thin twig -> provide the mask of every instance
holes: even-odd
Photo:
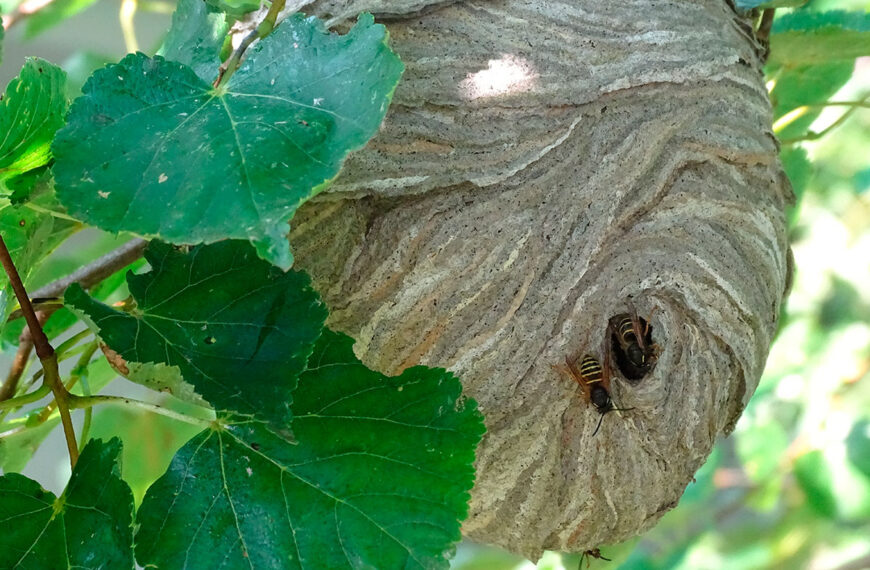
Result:
[[[59,297],[71,283],[79,283],[83,288],[88,289],[99,283],[117,271],[128,265],[141,257],[148,242],[140,237],[128,242],[79,269],[67,276],[46,285],[33,292],[33,299],[49,299]],[[19,338],[19,347],[7,377],[0,389],[0,402],[12,398],[17,390],[19,381],[25,369],[33,347],[33,343],[29,328],[25,328]],[[62,307],[62,303],[50,302],[40,305],[40,310],[37,314],[42,325],[57,310]],[[18,309],[10,314],[9,321],[23,317],[23,309]]]
[[[68,393],[64,388],[60,380],[57,357],[43,330],[40,322],[30,302],[29,298],[3,238],[0,235],[0,262],[7,274],[11,285],[17,297],[32,337],[35,350],[41,362],[45,373],[43,382],[53,391],[59,409],[69,452],[71,465],[73,469],[78,458],[78,449],[67,401]]]
[[[286,0],[274,0],[264,18],[257,28],[246,35],[240,44],[233,52],[230,56],[219,68],[218,76],[214,82],[213,87],[217,88],[225,85],[233,74],[237,69],[246,50],[255,40],[264,38],[272,31],[277,23],[278,15],[285,6]]]
[[[25,328],[19,336],[19,346],[6,379],[0,389],[0,403],[15,396],[20,379],[26,369],[33,348],[33,344],[29,328]],[[38,317],[42,317],[44,313],[37,313]],[[42,323],[45,320],[40,319]]]
[[[71,283],[77,283],[85,289],[91,288],[124,267],[132,263],[141,257],[148,242],[140,237],[128,242],[79,269],[67,276],[46,285],[36,290],[33,294],[33,298],[48,298],[59,297]]]
[[[0,403],[0,410],[9,410],[19,408],[25,405],[39,401],[52,391],[45,385],[27,394],[1,402]]]
[[[213,420],[202,418],[180,413],[160,405],[125,397],[106,395],[82,396],[71,395],[70,402],[70,407],[76,409],[88,408],[98,404],[119,404],[133,406],[183,422],[205,428],[209,427],[213,424]]]
[[[816,107],[833,106],[848,106],[849,108],[844,112],[832,123],[829,126],[818,132],[809,132],[804,135],[787,139],[780,139],[780,144],[792,144],[797,142],[818,140],[842,124],[858,109],[868,106],[868,100],[870,100],[870,94],[859,101],[851,102],[839,102],[816,105],[807,105],[797,108],[800,109],[807,109]],[[792,121],[800,116],[800,115],[793,117]],[[786,126],[787,125],[781,125],[780,130]],[[788,113],[787,115],[792,113],[797,110]]]

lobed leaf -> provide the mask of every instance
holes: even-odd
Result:
[[[785,65],[789,67],[854,59],[861,56],[870,55],[870,14],[862,12],[850,12],[839,10],[820,12],[797,11],[786,14],[775,20],[771,31],[769,63]]]
[[[65,94],[65,73],[57,66],[38,58],[28,58],[18,77],[11,81],[0,104],[0,187],[8,193],[10,180],[26,172],[47,164],[50,158],[50,145],[56,131],[62,126],[68,103]]]
[[[31,479],[15,473],[0,477],[0,523],[4,529],[0,536],[0,567],[22,569],[75,568],[133,568],[133,535],[132,531],[133,501],[129,487],[120,479],[117,459],[122,447],[118,439],[105,442],[94,440],[83,449],[64,494],[59,499]]]
[[[262,257],[285,269],[293,263],[286,237],[291,216],[302,203],[324,188],[337,173],[348,152],[364,145],[379,127],[403,67],[386,45],[386,31],[367,14],[345,35],[328,34],[320,21],[296,15],[284,20],[273,33],[256,44],[224,88],[214,88],[188,67],[159,57],[131,54],[118,64],[95,72],[70,110],[67,126],[59,131],[53,146],[58,196],[73,216],[109,231],[129,231],[179,244],[211,243],[228,237],[251,240]]]
[[[191,68],[204,82],[211,83],[216,78],[220,64],[219,54],[229,28],[224,14],[203,0],[179,0],[166,40],[158,53],[167,59],[181,63]]]
[[[224,426],[205,430],[179,450],[166,474],[149,489],[138,514],[137,561],[142,565],[172,568],[446,568],[455,542],[460,539],[460,521],[465,518],[474,474],[474,450],[484,430],[475,402],[462,399],[460,381],[444,369],[410,368],[397,377],[387,377],[364,367],[353,355],[351,338],[324,329],[294,396],[293,442],[277,435],[263,423],[224,418]]]
[[[64,296],[68,307],[84,315],[102,340],[124,360],[118,367],[131,379],[154,388],[168,388],[177,393],[184,388],[181,379],[216,408],[254,416],[277,426],[286,426],[290,419],[291,394],[324,323],[327,311],[304,273],[292,271],[286,273],[259,259],[248,242],[226,241],[181,251],[167,244],[152,241],[144,253],[152,268],[150,272],[140,275],[128,274],[128,287],[138,307],[130,313],[120,312],[91,298],[79,286],[71,286]]]

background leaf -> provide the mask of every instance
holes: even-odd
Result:
[[[413,367],[392,379],[367,369],[353,355],[351,338],[325,330],[299,383],[294,403],[293,442],[277,435],[260,422],[228,422],[223,428],[205,430],[179,450],[166,474],[149,489],[138,516],[137,559],[141,565],[177,568],[209,567],[238,568],[359,568],[446,568],[453,544],[460,538],[458,522],[465,518],[473,474],[474,451],[484,429],[474,401],[461,399],[459,381],[445,370]],[[185,484],[195,478],[197,486]]]
[[[859,12],[850,12],[839,10],[822,12],[797,11],[786,14],[774,21],[770,38],[770,63],[792,66],[826,63],[833,61],[851,59],[870,54],[870,14]]]
[[[794,472],[797,480],[807,497],[810,506],[823,516],[833,519],[837,513],[837,505],[833,490],[833,478],[822,451],[815,450],[807,453],[796,459],[794,465]]]
[[[183,445],[200,431],[198,427],[157,414],[139,409],[126,406],[110,405],[95,412],[90,433],[92,439],[119,437],[123,443],[123,452],[120,464],[122,477],[131,488],[136,504],[141,502],[148,487],[164,474],[173,456]],[[191,415],[198,415],[191,405],[170,397],[165,397],[158,403],[163,407]]]
[[[99,0],[52,0],[43,7],[32,13],[24,20],[25,26],[25,38],[32,38],[46,30],[57,25],[88,8]]]
[[[72,215],[109,231],[130,231],[176,243],[212,242],[229,237],[252,240],[261,256],[286,270],[293,263],[286,237],[289,230],[288,220],[299,205],[322,189],[335,175],[348,152],[365,144],[381,123],[403,66],[386,45],[386,30],[366,15],[344,36],[327,34],[320,22],[297,15],[284,20],[273,33],[248,50],[244,63],[223,89],[213,89],[188,67],[156,57],[132,54],[117,65],[96,71],[71,109],[67,126],[58,133],[53,148],[56,156],[55,173],[59,197]],[[172,203],[171,211],[153,205]]]
[[[38,58],[28,58],[18,77],[12,80],[7,87],[5,96],[0,103],[0,168],[0,187],[8,189],[9,179],[46,164],[50,157],[50,144],[57,130],[62,126],[67,107],[65,92],[65,73],[57,66]]]
[[[177,373],[203,397],[218,409],[253,415],[274,425],[285,426],[289,423],[291,394],[323,325],[327,312],[304,273],[292,271],[286,273],[259,259],[248,242],[226,241],[181,252],[164,243],[151,242],[144,255],[153,270],[141,275],[128,275],[128,287],[138,306],[133,313],[120,312],[92,299],[76,286],[71,286],[64,297],[68,306],[86,315],[103,341],[126,361],[130,379],[156,388],[162,373],[178,379]],[[177,395],[181,387],[170,386]]]
[[[191,68],[205,83],[211,83],[216,78],[220,64],[219,54],[228,30],[226,18],[223,13],[203,0],[179,0],[176,10],[172,18],[172,23],[164,43],[158,54],[169,60],[181,63]]]
[[[129,487],[119,478],[117,458],[121,450],[120,440],[114,439],[107,442],[93,441],[84,448],[64,494],[58,499],[51,493],[41,488],[38,483],[18,474],[8,474],[0,478],[0,521],[4,521],[4,532],[0,534],[0,568],[133,568],[132,527],[133,502]]]
[[[826,101],[844,85],[853,74],[854,62],[850,60],[817,65],[807,65],[794,68],[782,68],[772,72],[775,78],[775,84],[770,93],[771,101],[774,107],[775,128],[777,136],[781,139],[788,139],[804,135],[823,110],[822,107],[807,108],[782,120],[787,113],[804,106],[818,105]]]
[[[736,0],[735,3],[737,7],[743,10],[794,7],[800,6],[805,4],[810,0]]]
[[[35,211],[25,206],[8,205],[0,205],[0,235],[2,235],[25,286],[29,285],[29,277],[41,260],[63,241],[79,228],[79,224],[54,217],[48,214]],[[15,296],[5,272],[0,272],[0,334],[5,327],[7,318],[16,304]]]

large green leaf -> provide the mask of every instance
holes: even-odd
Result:
[[[0,190],[9,191],[9,180],[26,172],[47,164],[50,158],[50,145],[57,129],[62,126],[68,104],[65,94],[65,73],[57,66],[38,58],[28,58],[18,77],[11,81],[0,104]]]
[[[226,241],[180,251],[167,244],[152,241],[144,255],[153,270],[141,275],[128,274],[128,287],[138,307],[130,313],[120,312],[92,299],[77,286],[71,286],[64,296],[69,308],[84,314],[104,342],[125,360],[129,379],[154,387],[161,375],[182,379],[217,409],[252,415],[278,426],[286,426],[290,419],[291,394],[324,323],[327,311],[304,273],[293,271],[285,272],[259,259],[248,242]]]
[[[157,53],[167,59],[188,65],[204,82],[211,83],[216,78],[220,64],[219,53],[229,28],[224,14],[203,0],[179,0],[176,10],[172,18],[172,23],[163,46]]]
[[[322,189],[336,175],[347,153],[365,144],[379,127],[403,67],[386,45],[386,31],[367,14],[344,36],[326,33],[321,22],[298,15],[287,19],[270,35],[255,45],[225,87],[214,89],[188,67],[159,57],[131,54],[120,63],[95,72],[72,107],[66,127],[59,131],[53,147],[56,158],[54,170],[60,199],[74,216],[109,231],[129,231],[181,244],[207,243],[230,237],[252,240],[261,256],[286,270],[293,263],[287,241],[288,221],[299,205]]]
[[[823,12],[795,11],[775,20],[770,38],[770,63],[782,64],[790,67],[811,64],[818,64],[841,60],[852,60],[858,57],[870,54],[870,14],[862,12],[851,12],[836,10]]]
[[[474,451],[484,429],[474,401],[462,399],[460,382],[444,369],[411,368],[394,378],[368,370],[353,355],[351,338],[325,329],[294,394],[293,443],[279,437],[260,423],[226,420],[223,426],[205,430],[179,450],[166,474],[150,488],[138,514],[137,562],[164,568],[445,568],[455,542],[460,538],[459,523],[467,515],[467,502],[474,475]]]
[[[107,442],[93,441],[84,448],[64,494],[59,498],[41,488],[37,482],[17,474],[8,474],[0,478],[0,522],[4,531],[0,534],[0,567],[20,569],[97,568],[133,568],[132,526],[133,502],[129,487],[120,479],[117,458],[121,450],[120,440],[114,439]]]

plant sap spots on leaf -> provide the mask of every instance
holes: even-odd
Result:
[[[106,199],[110,196],[111,192],[98,191],[97,193],[102,199]]]
[[[167,181],[168,180],[168,176],[164,173],[161,173],[158,177],[158,184],[161,184]]]
[[[212,345],[216,343],[217,339],[213,336],[209,336],[204,339],[204,343],[208,345]]]

